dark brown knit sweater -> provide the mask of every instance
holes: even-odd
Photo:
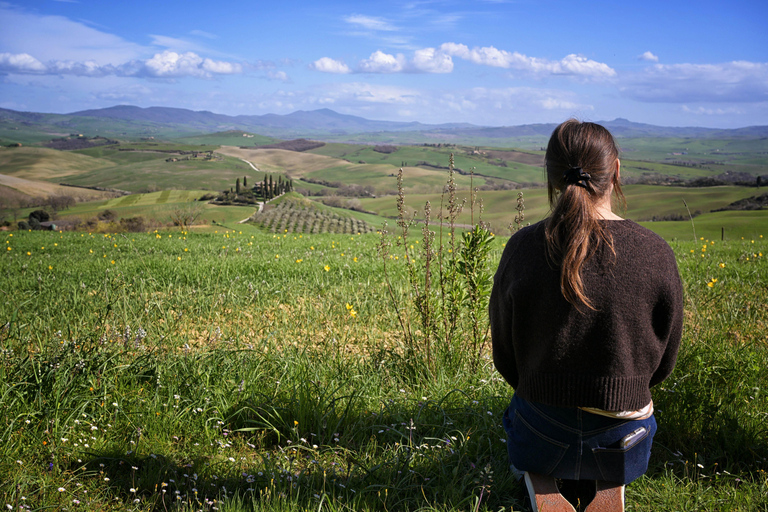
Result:
[[[667,243],[654,233],[629,220],[605,221],[606,229],[613,237],[616,256],[607,247],[597,251],[582,269],[583,289],[597,311],[582,307],[580,312],[564,299],[560,290],[560,270],[547,261],[543,221],[520,230],[507,243],[496,274],[489,308],[495,367],[522,398],[557,406],[576,407],[592,407],[614,411],[641,409],[651,401],[650,387],[661,382],[669,376],[675,364],[682,332],[683,314],[682,285],[673,252]]]

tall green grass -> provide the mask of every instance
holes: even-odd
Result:
[[[508,473],[501,417],[512,391],[494,371],[486,350],[481,356],[437,364],[427,374],[419,369],[425,353],[407,349],[401,318],[415,330],[421,328],[418,310],[393,308],[390,285],[403,301],[412,295],[405,246],[392,243],[385,263],[380,256],[380,235],[316,235],[249,233],[224,229],[207,235],[174,231],[122,235],[48,232],[5,232],[0,257],[0,404],[5,415],[0,420],[0,498],[10,509],[155,510],[529,510],[523,487]],[[685,287],[685,333],[677,367],[670,379],[653,391],[659,425],[649,473],[627,488],[628,510],[768,510],[768,337],[767,238],[673,241]],[[491,271],[497,262],[506,239],[497,237],[488,242]]]

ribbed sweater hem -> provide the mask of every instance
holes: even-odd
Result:
[[[651,399],[649,387],[651,375],[612,377],[601,376],[533,373],[521,376],[515,391],[527,400],[565,407],[593,407],[609,411],[636,410],[648,404]]]

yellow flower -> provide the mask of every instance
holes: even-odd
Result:
[[[346,309],[348,310],[352,310],[353,308],[353,306],[348,303],[346,303]]]
[[[115,265],[113,264],[115,264],[115,260],[111,260],[111,264]]]
[[[713,287],[714,285],[714,283],[712,282],[708,282],[707,285],[709,287]]]
[[[349,311],[351,317],[352,315],[353,319],[355,316],[356,318],[357,312],[353,309]]]
[[[49,265],[48,269],[49,267],[49,270],[52,270],[52,266]]]
[[[27,254],[29,256],[31,256],[31,252],[28,251]]]
[[[719,265],[720,268],[725,268],[725,263],[722,263],[722,261]]]
[[[324,269],[326,272],[330,271],[330,266],[326,265],[325,264]]]
[[[277,253],[275,256],[276,259],[279,259],[279,255]]]
[[[297,258],[296,263],[300,263],[304,260],[302,259],[298,259]]]

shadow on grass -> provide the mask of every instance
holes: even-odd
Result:
[[[178,506],[211,510],[225,502],[236,509],[259,510],[446,510],[450,509],[473,510],[525,509],[525,490],[509,472],[499,413],[489,415],[485,408],[499,412],[508,399],[489,395],[473,401],[457,390],[437,402],[383,402],[379,411],[366,412],[357,410],[359,404],[337,397],[310,419],[305,405],[298,399],[281,401],[259,400],[258,395],[242,400],[223,415],[222,440],[186,459],[181,453],[140,455],[118,450],[99,453],[76,466],[91,478],[105,480],[110,490],[127,506],[136,500],[145,508],[160,510]],[[343,404],[337,415],[334,405]]]

